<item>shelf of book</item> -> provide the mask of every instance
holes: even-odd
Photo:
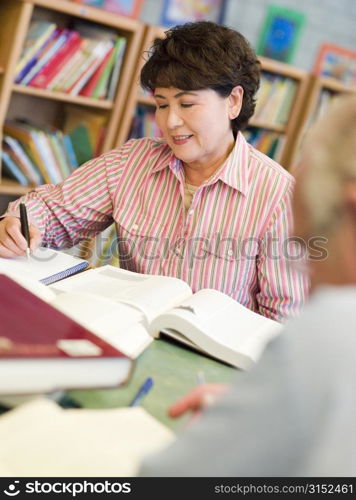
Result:
[[[65,151],[58,155],[58,146],[56,142],[62,133],[69,136],[68,125],[85,127],[88,140],[96,139],[90,149],[94,156],[112,148],[115,141],[117,128],[124,110],[124,106],[142,37],[143,25],[137,20],[114,14],[93,7],[80,5],[64,0],[2,0],[0,7],[0,16],[3,22],[0,38],[0,60],[3,71],[0,80],[0,139],[2,144],[5,122],[25,124],[36,128],[36,133],[47,134],[47,142],[53,132],[58,135],[52,145],[52,155],[57,156],[59,170],[69,153]],[[7,175],[13,175],[9,171],[9,162],[16,159],[7,143]],[[72,86],[60,88],[60,82],[69,80],[69,74],[73,80]],[[28,187],[18,179],[18,195]],[[0,193],[7,192],[8,187],[0,179]],[[84,123],[78,123],[77,115],[85,116]],[[11,184],[11,191],[15,189],[16,184]],[[94,139],[94,131],[100,134]],[[22,145],[27,155],[26,146]]]
[[[129,138],[129,134],[132,126],[132,122],[134,117],[137,104],[141,104],[147,106],[155,107],[155,103],[153,97],[142,95],[139,83],[139,78],[140,72],[145,60],[144,57],[144,53],[149,49],[156,38],[163,38],[165,35],[165,30],[161,27],[146,25],[144,31],[138,56],[136,63],[136,70],[132,75],[132,79],[130,83],[130,91],[127,96],[126,101],[125,111],[117,131],[115,145],[117,148],[121,145]]]
[[[308,86],[307,99],[305,100],[304,113],[301,118],[304,124],[304,129],[309,127],[314,119],[322,113],[324,107],[331,101],[333,97],[342,94],[356,92],[356,86],[348,86],[333,78],[327,77],[319,77],[315,75],[310,75],[308,79]]]
[[[306,89],[307,75],[305,71],[280,62],[261,57],[262,76],[255,114],[250,121],[250,128],[261,130],[260,134],[247,132],[248,137],[254,137],[254,145],[268,155],[273,151],[274,158],[286,168],[290,166],[295,152],[294,137],[298,124],[298,117],[305,95]],[[148,50],[155,38],[165,37],[163,27],[146,26],[136,71],[132,80],[132,90],[126,101],[126,111],[117,133],[116,146],[119,146],[128,139],[132,126],[133,116],[137,121],[137,113],[135,109],[139,108],[151,114],[155,105],[153,97],[142,94],[138,84],[140,70],[144,62],[143,53]],[[142,130],[146,129],[143,124]]]
[[[307,89],[303,108],[299,115],[299,121],[297,129],[297,133],[295,139],[295,149],[300,153],[302,143],[306,132],[314,122],[318,118],[323,114],[327,105],[337,96],[343,94],[356,93],[356,86],[348,86],[333,78],[327,77],[321,77],[311,74],[307,78]],[[292,171],[295,172],[298,167],[300,157],[298,153],[295,157]]]

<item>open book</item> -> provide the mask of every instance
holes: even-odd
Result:
[[[22,280],[22,285],[31,286],[32,291],[118,349],[129,357],[134,358],[144,350],[154,338],[163,333],[215,358],[242,369],[247,369],[258,360],[265,346],[281,330],[282,325],[249,310],[221,292],[208,289],[199,291],[194,294],[188,284],[178,278],[135,273],[108,265],[86,271],[56,283],[48,287],[42,287],[37,282],[35,287]]]

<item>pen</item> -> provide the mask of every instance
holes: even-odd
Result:
[[[144,397],[149,391],[152,387],[153,383],[153,379],[150,377],[145,380],[145,381],[139,389],[135,396],[129,405],[131,407],[133,407],[139,405],[141,401]]]
[[[206,382],[205,375],[203,371],[201,370],[200,369],[197,373],[197,383],[198,385],[205,384]]]
[[[27,246],[26,251],[27,258],[29,258],[30,254],[30,237],[26,206],[24,203],[20,203],[20,213],[21,231],[27,242]]]
[[[202,409],[208,407],[215,402],[216,398],[213,394],[209,393],[204,393],[202,397],[201,405]],[[206,380],[204,372],[200,369],[197,373],[197,384],[200,385],[206,384]]]

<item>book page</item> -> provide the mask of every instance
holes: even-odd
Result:
[[[44,280],[58,273],[64,273],[68,270],[84,263],[85,261],[65,253],[42,247],[38,247],[30,256],[28,260],[26,256],[22,257],[6,258],[0,258],[0,272],[11,272],[19,275],[28,280],[32,280],[37,281]]]
[[[184,335],[189,340],[212,355],[232,363],[235,353],[239,353],[257,362],[267,342],[279,333],[284,326],[248,309],[226,295],[216,290],[205,289],[198,292],[167,313],[162,315],[151,324],[150,333],[156,336],[162,329],[171,329],[176,330],[172,336],[177,337],[177,332]]]
[[[118,349],[131,359],[136,358],[153,340],[146,329],[144,315],[137,309],[127,304],[118,303],[105,297],[99,296],[84,292],[69,292],[58,294],[51,302],[52,305]]]
[[[142,311],[145,316],[148,324],[155,317],[178,304],[183,300],[191,295],[191,290],[188,284],[181,280],[173,277],[160,276],[140,274],[124,270],[113,266],[108,265],[87,271],[57,283],[51,286],[54,291],[71,292],[73,291],[80,292],[84,291],[97,296],[106,297],[117,302],[128,304]]]
[[[14,409],[0,416],[0,476],[8,475],[16,477],[127,477],[136,475],[142,458],[147,454],[155,452],[172,442],[174,438],[174,433],[152,416],[141,407],[92,410],[80,409],[63,410],[55,403],[45,398],[37,398]]]

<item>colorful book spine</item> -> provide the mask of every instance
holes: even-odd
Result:
[[[59,136],[58,132],[54,132],[46,135],[47,137],[54,156],[58,172],[59,172],[60,181],[62,181],[69,176],[71,172],[69,164],[68,164],[66,156],[64,152],[62,143]]]
[[[32,21],[24,43],[23,51],[17,64],[15,70],[15,74],[18,75],[25,67],[32,60],[51,38],[52,35],[57,27],[55,23],[53,23],[46,21]]]
[[[77,95],[94,73],[99,66],[102,60],[107,54],[113,46],[111,39],[110,41],[106,41],[100,42],[98,44],[94,49],[90,57],[88,58],[86,68],[82,72],[79,77],[74,83],[67,91],[70,95]]]
[[[112,72],[119,55],[120,55],[121,45],[122,44],[121,37],[118,37],[115,42],[115,45],[113,50],[112,55],[104,71],[93,92],[92,97],[98,99],[107,97],[108,93],[109,84]]]
[[[94,97],[93,94],[102,76],[109,66],[112,59],[113,59],[114,47],[111,47],[110,51],[109,51],[100,64],[97,69],[92,76],[84,86],[79,93],[81,96],[90,97]]]
[[[111,74],[107,92],[107,99],[112,100],[114,99],[116,91],[122,65],[126,48],[126,39],[123,37],[119,37],[119,44],[118,51],[115,63]]]
[[[66,81],[84,56],[83,55],[84,48],[87,44],[87,40],[81,38],[79,46],[77,51],[75,51],[71,58],[70,58],[64,63],[62,67],[47,84],[47,89],[51,90],[60,91],[62,83]]]
[[[79,166],[78,161],[76,157],[71,139],[68,134],[63,134],[63,141],[66,153],[70,164],[72,169],[73,170]]]
[[[22,185],[24,186],[28,186],[29,182],[25,175],[22,172],[18,166],[13,160],[7,152],[3,150],[2,153],[2,157],[4,172],[14,179]]]
[[[74,31],[69,33],[67,40],[64,44],[52,58],[48,62],[37,74],[31,81],[30,85],[34,87],[45,89],[49,84],[54,77],[73,56],[80,46],[81,41],[78,33]]]
[[[31,183],[35,185],[39,185],[43,183],[43,179],[38,169],[22,147],[19,141],[9,136],[4,135],[4,148],[8,148],[12,152],[14,161],[19,165],[23,172]]]
[[[263,123],[268,123],[272,125],[280,125],[284,126],[288,121],[291,108],[293,104],[297,88],[296,81],[288,77],[266,73],[262,75],[260,88],[257,95],[257,99],[255,111],[253,118]]]
[[[97,42],[89,39],[85,39],[81,45],[79,56],[71,67],[71,71],[63,75],[62,79],[57,83],[54,89],[55,90],[63,92],[67,92],[73,85],[77,81],[81,74],[87,67],[91,60],[93,50],[97,44]]]
[[[43,178],[46,183],[50,183],[51,180],[48,174],[46,166],[46,162],[43,162],[42,158],[39,152],[38,146],[36,142],[36,138],[33,132],[30,127],[25,124],[21,122],[12,121],[5,122],[4,130],[5,134],[15,138],[20,141],[26,152],[33,160],[40,171]]]
[[[20,84],[24,85],[28,85],[34,77],[35,77],[42,67],[44,67],[48,62],[66,41],[68,36],[68,30],[59,30],[57,37],[53,40],[51,44],[39,58],[37,62],[26,75],[21,81]]]

